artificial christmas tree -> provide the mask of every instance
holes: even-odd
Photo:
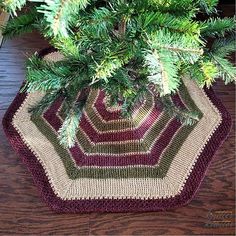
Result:
[[[217,0],[206,1],[202,0],[164,1],[160,0],[130,1],[89,1],[85,0],[51,1],[12,1],[2,1],[2,6],[11,11],[13,15],[27,3],[32,3],[22,14],[12,19],[4,30],[5,37],[10,37],[34,30],[39,30],[55,48],[32,56],[27,63],[27,79],[21,91],[6,114],[4,121],[5,130],[13,146],[28,165],[46,201],[55,209],[61,211],[124,211],[161,210],[186,203],[194,194],[215,151],[225,138],[230,129],[230,118],[227,112],[212,91],[208,89],[217,78],[221,78],[227,83],[235,81],[235,68],[227,58],[235,49],[234,34],[234,19],[228,18],[221,19],[216,16],[201,21],[196,18],[200,14],[203,19],[208,14],[216,14]]]
[[[67,102],[66,119],[60,131],[60,139],[62,144],[73,147],[75,135],[79,124],[81,111],[85,102],[80,103],[74,102],[78,92],[85,88],[103,88],[109,98],[111,106],[122,101],[122,114],[128,116],[134,104],[145,97],[148,85],[153,85],[160,102],[166,107],[169,112],[187,124],[194,123],[198,118],[196,112],[188,113],[179,109],[171,103],[170,96],[178,90],[183,75],[188,74],[201,86],[211,86],[215,79],[220,77],[227,83],[235,81],[235,68],[226,58],[235,50],[234,31],[234,18],[228,18],[220,19],[216,17],[212,17],[204,21],[198,21],[196,17],[198,13],[216,14],[217,0],[205,1],[206,0],[159,1],[155,0],[133,1],[122,0],[118,1],[59,0],[55,1],[26,1],[13,0],[9,1],[2,1],[2,6],[9,10],[13,15],[27,3],[32,2],[25,13],[11,20],[5,30],[5,36],[11,37],[35,29],[39,30],[65,57],[61,62],[51,63],[45,62],[34,56],[29,59],[28,66],[27,83],[24,89],[28,92],[42,91],[46,93],[43,100],[31,111],[37,113],[41,112],[61,96],[65,97]],[[207,47],[209,38],[213,41],[210,47]]]

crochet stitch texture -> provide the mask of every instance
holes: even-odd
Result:
[[[107,212],[154,211],[164,210],[186,204],[192,199],[202,180],[209,164],[216,150],[225,139],[230,130],[231,124],[231,117],[212,90],[199,88],[192,79],[183,79],[183,85],[178,94],[172,98],[175,103],[190,110],[197,110],[201,115],[200,120],[192,126],[185,126],[160,108],[155,103],[151,90],[143,103],[135,106],[131,118],[121,118],[119,107],[108,108],[104,91],[93,89],[89,91],[89,98],[84,109],[77,137],[76,144],[73,148],[67,149],[61,146],[57,138],[58,131],[65,117],[62,112],[63,108],[63,99],[60,99],[55,103],[39,117],[34,117],[28,112],[28,108],[40,100],[44,94],[34,93],[27,94],[23,93],[18,94],[6,113],[3,122],[4,129],[11,144],[28,168],[32,175],[42,197],[52,209],[58,212],[90,212],[94,211]],[[58,53],[46,50],[42,52],[47,60],[59,60],[63,57]],[[78,100],[84,94],[78,94]]]

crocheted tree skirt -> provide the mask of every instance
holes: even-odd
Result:
[[[3,120],[4,129],[11,144],[28,168],[32,175],[42,197],[53,210],[60,212],[90,212],[94,211],[103,212],[154,211],[164,210],[186,204],[192,199],[204,176],[206,170],[215,152],[229,132],[231,125],[230,116],[220,101],[214,94],[212,90],[200,89],[193,80],[185,79],[181,91],[172,99],[175,103],[190,110],[198,110],[201,115],[200,119],[194,126],[184,126],[161,109],[154,102],[154,97],[151,91],[143,103],[135,107],[132,114],[132,118],[121,118],[119,107],[108,107],[103,90],[89,90],[89,98],[84,109],[77,137],[76,144],[73,148],[67,149],[60,146],[57,137],[57,133],[63,121],[63,99],[59,100],[54,104],[40,117],[32,117],[27,109],[41,99],[43,95],[38,93],[19,93],[9,108]],[[63,58],[56,51],[45,56],[46,60],[59,60]]]

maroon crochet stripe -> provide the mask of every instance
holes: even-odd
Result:
[[[80,124],[80,128],[82,128],[85,132],[91,141],[95,143],[102,142],[111,142],[127,140],[134,140],[141,139],[145,133],[149,130],[150,126],[150,124],[153,124],[159,116],[161,112],[159,111],[155,108],[154,107],[151,113],[146,119],[142,121],[142,123],[138,129],[135,128],[131,130],[127,131],[121,131],[114,133],[102,133],[98,135],[97,131],[95,130],[89,121],[87,117],[83,114],[81,118]],[[54,124],[55,122],[55,126],[53,125],[53,127],[57,130],[59,129],[62,124],[60,120],[56,115],[56,113],[60,106],[58,101],[54,104],[44,113],[44,118],[49,122],[50,120],[50,123]]]
[[[110,158],[110,155],[86,155],[76,142],[75,146],[69,150],[78,166],[102,166],[100,167],[109,166],[119,166],[142,165],[156,165],[163,151],[167,146],[174,135],[177,132],[181,125],[177,120],[172,120],[165,129],[159,138],[155,142],[149,154],[135,154],[120,156],[114,156],[114,158]],[[145,120],[142,124],[140,128],[130,131],[119,132],[114,135],[113,133],[98,134],[93,128],[87,120],[83,115],[79,126],[83,129],[93,143],[101,142],[129,140],[133,140],[142,138],[144,134],[149,128],[147,124],[153,123],[158,117],[161,113],[155,108],[153,108],[152,113]],[[61,99],[54,104],[44,113],[44,117],[54,130],[55,130],[57,133],[62,124],[61,120],[56,116],[56,112],[57,112],[62,103]],[[174,99],[180,104],[181,100],[177,94]],[[100,97],[101,100],[105,97]],[[185,107],[183,103],[181,106]]]
[[[139,153],[135,154],[120,156],[115,156],[112,158],[108,155],[101,155],[97,154],[93,155],[86,155],[76,142],[74,147],[70,149],[70,153],[71,153],[75,161],[78,166],[118,166],[141,165],[153,165],[157,164],[162,152],[167,146],[174,135],[177,132],[181,125],[176,119],[173,119],[168,125],[160,136],[155,142],[151,150],[150,154],[143,154]],[[62,101],[60,100],[50,107],[47,112],[44,113],[44,117],[54,130],[58,132],[62,124],[61,120],[55,115]],[[91,135],[98,136],[97,133],[90,134],[89,124],[83,124],[84,117],[82,117],[80,127],[87,133],[90,138]],[[123,140],[129,139],[128,133],[126,131],[126,135]],[[95,140],[95,142],[103,141],[101,137],[99,140]],[[149,123],[151,121],[146,119],[146,123]],[[116,135],[120,135],[117,132]],[[155,116],[152,117],[154,120]],[[152,123],[155,121],[153,120],[151,122]]]
[[[127,131],[121,131],[114,133],[102,133],[98,135],[97,136],[97,132],[93,127],[88,120],[90,118],[84,117],[86,116],[82,117],[81,122],[81,127],[86,133],[92,142],[110,142],[128,140],[134,140],[141,139],[145,133],[149,130],[150,126],[150,124],[153,124],[158,118],[160,114],[160,112],[156,109],[154,107],[152,111],[146,119],[142,121],[142,123],[138,129],[134,128],[134,129]]]
[[[104,120],[107,121],[116,120],[120,118],[121,112],[119,111],[115,111],[111,112],[107,110],[105,105],[104,102],[105,96],[105,92],[101,91],[103,92],[100,92],[95,102],[94,107],[96,107],[96,109]]]
[[[142,165],[156,165],[162,153],[169,143],[171,139],[181,126],[181,123],[174,118],[168,125],[160,136],[158,140],[156,140],[151,150],[150,154],[135,154],[120,156],[114,156],[112,159],[110,155],[102,155],[96,154],[89,156],[84,153],[79,146],[77,142],[76,142],[74,147],[69,149],[75,161],[78,166],[115,166]],[[51,112],[49,117],[45,112],[44,117],[54,130],[55,130],[57,133],[62,124],[59,118],[54,115],[52,117]],[[81,123],[81,127],[87,134],[88,130],[86,130],[87,126],[83,126]],[[124,137],[127,139],[129,137]],[[81,121],[82,122],[83,118]]]
[[[187,204],[193,197],[201,183],[212,158],[217,149],[224,141],[230,131],[231,125],[231,119],[230,115],[216,96],[212,90],[205,90],[208,96],[216,107],[218,108],[222,115],[223,121],[212,136],[199,157],[181,193],[174,197],[166,199],[135,200],[131,199],[123,199],[119,200],[111,199],[89,200],[63,200],[55,195],[49,183],[42,166],[36,158],[24,143],[15,129],[12,124],[13,116],[24,100],[26,95],[24,94],[18,94],[8,109],[3,119],[3,127],[9,141],[16,152],[21,158],[23,162],[31,173],[34,181],[44,201],[54,210],[58,212],[129,212],[152,211],[158,211],[178,207]],[[46,55],[49,51],[45,51]]]
[[[159,159],[161,154],[165,148],[169,143],[174,134],[178,129],[181,125],[178,121],[174,120],[171,121],[171,122],[161,135],[160,137],[155,143],[151,150],[150,154],[136,154],[120,156],[114,156],[112,159],[110,155],[93,155],[89,158],[82,152],[77,144],[76,145],[75,147],[71,149],[72,156],[73,156],[77,164],[82,158],[83,160],[84,165],[93,166],[91,165],[98,166],[117,166],[140,165],[156,165]]]
[[[173,103],[177,106],[181,108],[186,109],[186,107],[182,101],[178,93],[177,93],[173,95],[172,98]]]
[[[70,153],[71,153],[75,161],[78,166],[102,166],[100,167],[109,166],[119,166],[142,165],[156,165],[161,155],[162,151],[166,148],[174,134],[177,132],[181,125],[176,119],[175,119],[170,122],[161,135],[158,140],[156,140],[151,150],[150,154],[135,154],[120,156],[114,156],[114,158],[110,158],[110,155],[101,155],[97,154],[89,156],[84,153],[76,142],[74,147],[70,149]],[[156,118],[157,120],[159,113],[154,107],[152,114],[143,122],[142,127],[143,130],[138,129],[138,132],[130,131],[116,133],[115,136],[118,136],[120,140],[132,139],[133,134],[133,139],[137,139],[141,138],[139,133],[143,134],[149,127],[145,128],[146,124],[153,123]],[[62,124],[61,120],[56,116],[56,112],[57,112],[62,103],[62,99],[58,99],[44,114],[44,117],[54,130],[55,130],[57,133]],[[98,136],[96,132],[91,133],[91,126],[88,122],[84,122],[85,117],[83,115],[80,126],[86,133],[90,138],[93,136],[96,138],[91,141],[97,142],[108,141],[110,140],[106,140],[106,134],[100,135]],[[107,133],[112,141],[112,134]],[[137,136],[134,134],[138,133]]]

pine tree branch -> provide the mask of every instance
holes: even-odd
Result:
[[[48,31],[49,36],[62,36],[64,37],[68,36],[68,31],[71,23],[74,22],[74,17],[76,13],[85,8],[89,2],[89,0],[56,0],[52,1],[48,1],[44,4],[40,5],[39,12],[43,13],[47,22],[49,26],[49,33]]]
[[[217,12],[216,7],[218,4],[219,0],[198,0],[198,3],[202,9],[203,9],[205,13],[210,14],[215,13]]]
[[[141,25],[142,29],[146,31],[150,28],[150,30],[155,31],[159,28],[168,29],[169,31],[184,34],[188,34],[192,36],[201,34],[200,33],[200,28],[198,24],[188,18],[178,18],[174,15],[168,13],[164,13],[160,11],[156,11],[158,12],[149,12],[139,15],[135,18],[139,25]]]
[[[176,47],[168,46],[162,46],[162,47],[171,51],[178,52],[191,53],[199,55],[203,55],[204,52],[203,49],[199,49],[185,48]]]
[[[17,14],[17,10],[21,10],[24,5],[26,4],[27,0],[1,0],[0,3],[0,7],[1,7],[12,14],[16,16]]]
[[[173,57],[168,51],[164,50],[160,51],[155,50],[151,51],[148,51],[145,57],[146,65],[148,66],[149,74],[148,78],[150,83],[152,83],[158,86],[161,90],[160,89],[161,96],[168,94],[175,91],[178,87],[179,83],[178,82],[178,70],[176,65],[175,64],[176,58]]]
[[[155,49],[162,48],[166,50],[174,53],[181,61],[192,64],[196,62],[203,53],[203,51],[201,47],[202,42],[201,41],[197,42],[193,38],[186,35],[181,35],[173,33],[167,30],[159,30],[154,34],[150,36],[146,34],[146,39],[145,39],[150,47]]]
[[[224,80],[225,84],[231,83],[232,82],[236,82],[236,67],[226,59],[221,57],[216,56],[212,56],[212,61],[218,68],[219,72],[219,76]]]
[[[26,14],[23,14],[15,18],[10,19],[5,27],[3,27],[3,36],[6,38],[11,38],[19,36],[25,33],[27,33],[31,32],[37,28],[38,15],[36,11],[32,10]]]
[[[75,142],[76,136],[76,134],[78,130],[79,124],[82,114],[82,112],[86,102],[86,100],[83,100],[73,104],[70,109],[66,114],[67,114],[65,121],[64,120],[63,124],[59,130],[59,134],[58,139],[60,140],[60,144],[64,146],[69,148],[73,147]]]
[[[29,109],[29,112],[32,113],[33,116],[38,116],[40,115],[48,108],[61,96],[62,96],[62,92],[59,90],[57,91],[51,91],[46,93],[40,102],[39,102],[33,106],[32,105]]]
[[[219,36],[220,37],[225,36],[226,33],[235,32],[235,22],[236,24],[235,18],[228,18],[226,17],[222,19],[220,18],[211,18],[202,23],[202,27],[201,32],[202,37],[206,38],[207,37],[215,37]]]
[[[212,55],[224,58],[229,56],[236,51],[236,45],[235,34],[233,34],[228,37],[220,38],[219,38],[214,41],[210,49],[209,48],[209,53]]]
[[[186,109],[183,109],[175,105],[172,100],[170,96],[167,95],[162,97],[161,96],[160,100],[164,110],[166,110],[171,117],[175,117],[178,120],[184,125],[192,125],[196,123],[200,118],[200,114],[196,111],[190,111]]]

